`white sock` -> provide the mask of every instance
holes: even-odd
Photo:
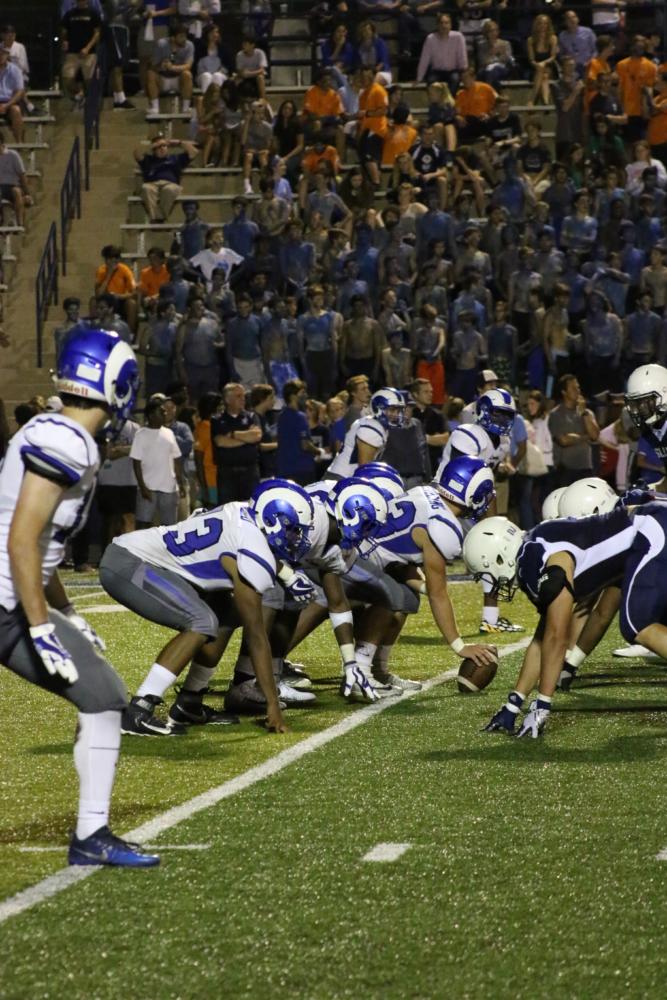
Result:
[[[355,654],[358,665],[365,669],[370,669],[377,647],[374,643],[361,641],[356,643]]]
[[[122,89],[121,91],[113,93],[113,97],[114,103],[124,103],[126,99],[125,93]]]
[[[191,103],[190,99],[182,99],[182,110],[183,112],[187,112],[189,111],[191,107]]]
[[[215,671],[215,668],[210,668],[197,663],[193,661],[190,666],[188,673],[183,685],[183,690],[193,692],[198,692],[209,687],[210,681]]]
[[[159,99],[155,99],[148,102],[148,109],[150,113],[159,113]]]
[[[483,611],[483,621],[493,625],[497,623],[499,616],[499,611],[498,607],[490,607],[484,606]]]
[[[235,666],[235,674],[244,674],[251,677],[255,677],[255,672],[251,657],[248,655],[239,653]]]
[[[121,713],[116,710],[90,714],[79,713],[77,737],[74,748],[74,760],[80,783],[79,803],[76,834],[79,839],[86,838],[108,823],[110,802],[121,739]]]
[[[168,689],[176,680],[176,675],[159,664],[155,662],[137,692],[137,697],[142,697],[146,695],[152,695],[161,698]]]

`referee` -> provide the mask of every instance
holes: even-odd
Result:
[[[211,418],[211,432],[217,469],[218,504],[247,500],[260,480],[259,461],[259,445],[263,434],[257,416],[245,408],[245,390],[240,383],[228,383],[223,390],[224,412]]]

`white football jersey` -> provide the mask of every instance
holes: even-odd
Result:
[[[94,491],[99,463],[98,447],[93,438],[80,424],[61,414],[44,413],[34,417],[15,434],[11,440],[0,474],[0,605],[11,612],[19,601],[14,587],[7,548],[9,531],[26,470],[65,486],[65,493],[39,540],[42,562],[42,584],[46,585],[62,560],[67,539],[78,531],[85,523]]]
[[[233,582],[221,564],[222,556],[235,558],[239,574],[248,585],[261,594],[276,584],[276,561],[265,537],[255,522],[247,504],[232,502],[213,510],[194,515],[172,526],[162,526],[132,532],[116,538],[113,543],[128,550],[139,559],[153,565],[170,570],[203,590],[233,589]]]
[[[375,552],[371,553],[370,560],[383,567],[392,562],[397,562],[421,565],[423,561],[423,553],[412,537],[414,529],[420,527],[425,529],[432,543],[448,563],[461,555],[463,540],[463,531],[456,517],[435,489],[429,486],[420,486],[409,490],[404,496],[389,503],[389,519],[380,537],[380,543]]]
[[[388,433],[380,421],[373,417],[365,416],[355,420],[346,433],[342,449],[336,456],[326,472],[341,478],[346,478],[353,475],[359,463],[358,452],[358,442],[362,442],[377,449],[373,461],[379,461],[387,441]]]
[[[440,477],[444,468],[457,453],[481,459],[493,470],[508,458],[510,447],[510,440],[508,435],[503,435],[500,439],[497,448],[486,430],[480,424],[464,424],[455,428],[444,447],[441,459],[436,474],[436,480]],[[453,457],[452,451],[456,452]]]

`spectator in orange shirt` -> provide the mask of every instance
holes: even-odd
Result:
[[[468,66],[461,74],[461,87],[455,96],[455,103],[457,114],[456,121],[460,143],[464,144],[477,141],[486,134],[486,124],[495,108],[498,95],[491,85],[476,80],[475,70]]]
[[[618,76],[621,100],[624,111],[628,118],[625,137],[627,142],[633,142],[643,137],[645,129],[646,110],[646,100],[657,78],[657,66],[644,56],[645,44],[644,37],[638,35],[633,38],[630,50],[630,56],[620,61],[615,68]]]
[[[592,99],[598,91],[596,84],[597,78],[602,74],[611,74],[611,67],[609,61],[615,51],[615,40],[609,35],[600,35],[596,40],[596,48],[597,54],[589,63],[586,69],[585,78],[586,90],[584,100],[584,109],[587,114]]]
[[[306,151],[301,163],[302,172],[298,185],[299,205],[305,206],[308,194],[314,187],[314,177],[321,163],[325,162],[330,169],[331,176],[334,181],[340,169],[340,161],[336,149],[332,146],[326,144],[322,135],[318,120],[314,120],[314,140],[312,144],[306,147]]]
[[[109,293],[114,296],[116,310],[123,315],[133,334],[137,333],[137,303],[136,284],[131,269],[121,261],[121,248],[114,245],[105,245],[100,253],[105,263],[96,270],[95,285],[95,296]]]
[[[384,138],[383,146],[382,165],[393,167],[398,156],[410,150],[417,139],[418,132],[409,122],[409,109],[404,106],[400,106],[394,112],[393,119]]]
[[[218,501],[217,492],[217,467],[214,460],[213,446],[211,435],[211,417],[215,415],[222,405],[222,397],[220,393],[214,392],[206,392],[199,400],[197,405],[199,416],[194,432],[194,455],[199,491],[200,500],[205,507],[210,508],[217,506]]]
[[[651,157],[667,164],[667,71],[661,74],[656,84],[656,90],[651,100],[651,115],[648,126],[647,138],[651,148]]]
[[[140,301],[145,310],[152,312],[157,302],[161,286],[170,281],[170,276],[165,263],[166,256],[164,250],[159,247],[151,247],[147,253],[149,265],[141,270],[139,284]]]
[[[376,187],[380,185],[380,172],[378,164],[382,161],[383,141],[388,129],[388,107],[389,103],[387,91],[380,83],[375,82],[375,71],[373,67],[363,67],[361,72],[362,90],[359,96],[358,129],[358,154],[360,160],[365,166],[371,181]]]
[[[313,120],[319,120],[324,138],[327,143],[335,145],[337,152],[340,157],[344,156],[345,142],[343,130],[344,110],[342,101],[338,92],[333,86],[333,78],[329,69],[322,69],[319,74],[314,85],[307,90],[304,101],[303,112],[303,121],[306,131]]]

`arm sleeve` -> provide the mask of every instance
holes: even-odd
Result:
[[[448,562],[460,557],[462,551],[463,533],[458,524],[439,515],[435,515],[427,521],[427,532],[430,540],[441,555]]]
[[[78,482],[87,470],[97,463],[96,447],[88,442],[82,434],[67,424],[54,418],[38,422],[27,428],[24,435],[25,441],[21,448],[21,458],[26,469],[38,475],[66,486],[73,486]]]

